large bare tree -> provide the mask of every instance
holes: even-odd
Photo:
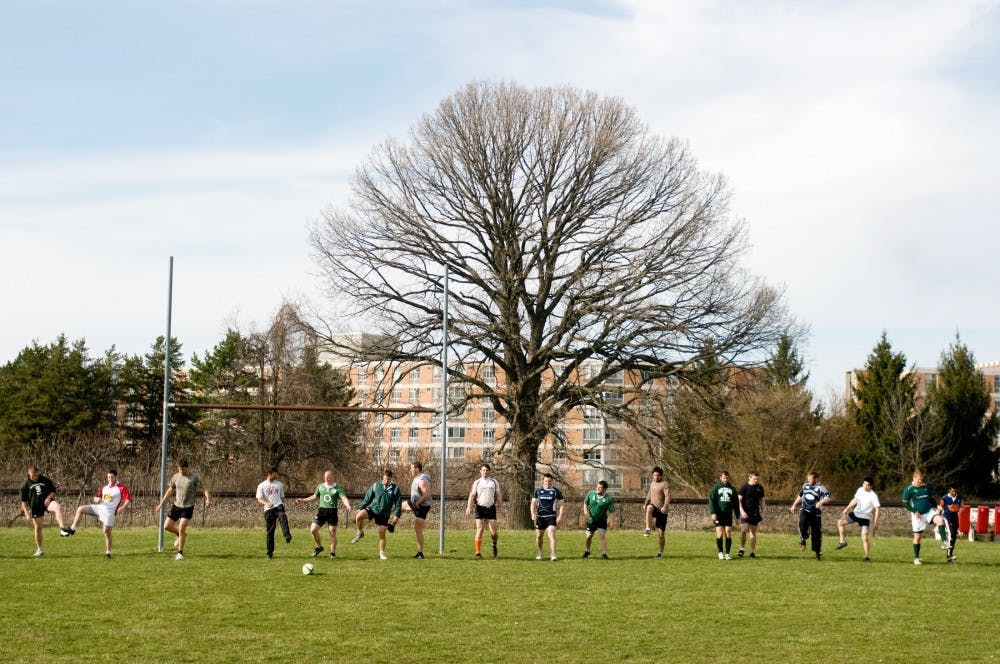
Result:
[[[609,398],[606,380],[624,370],[652,381],[681,371],[697,358],[707,339],[718,354],[734,361],[771,346],[783,328],[780,295],[739,268],[736,262],[745,248],[745,228],[730,215],[724,179],[700,171],[686,144],[654,136],[623,101],[567,88],[528,89],[514,84],[475,83],[463,88],[415,124],[407,141],[388,140],[376,148],[357,173],[349,209],[328,211],[312,231],[311,242],[330,292],[340,304],[336,315],[325,317],[326,331],[367,330],[393,340],[380,348],[381,359],[440,364],[443,265],[450,271],[450,342],[456,365],[449,368],[473,398],[487,398],[509,426],[499,448],[513,485],[506,488],[514,519],[526,524],[539,447],[571,408],[590,404],[617,417],[630,399]],[[497,383],[485,380],[477,368],[484,362],[496,367]],[[578,369],[587,360],[598,360],[598,370],[584,374]]]

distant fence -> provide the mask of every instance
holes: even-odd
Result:
[[[207,510],[198,501],[193,522],[197,527],[220,527],[259,528],[263,526],[262,508],[250,494],[218,494],[212,496],[212,503]],[[712,528],[705,500],[680,499],[672,501],[668,522],[668,531],[706,531]],[[160,496],[133,494],[133,504],[118,519],[119,526],[147,527],[157,525],[155,508]],[[790,502],[768,502],[761,527],[761,532],[796,533],[797,516],[789,512]],[[879,533],[887,535],[906,535],[910,533],[909,513],[900,505],[882,507],[879,523]],[[642,499],[617,499],[618,528],[643,529],[644,523]],[[472,527],[474,521],[465,515],[466,495],[449,496],[446,502],[446,530],[466,529]],[[0,525],[5,527],[26,526],[16,492],[4,492],[0,499]],[[290,525],[294,528],[307,528],[315,512],[315,503],[297,506],[292,499],[285,499]],[[578,499],[566,502],[562,529],[583,529],[585,522],[582,513],[582,504]],[[823,526],[825,532],[836,532],[836,522],[845,504],[830,503],[824,514]],[[60,496],[66,519],[71,519],[77,505],[75,497]],[[428,528],[438,528],[440,516],[439,502],[436,498],[428,520]],[[412,518],[404,515],[400,529],[412,528]],[[360,503],[361,495],[349,497],[353,505]],[[341,515],[341,529],[352,527]],[[83,526],[93,526],[95,522],[89,519]]]

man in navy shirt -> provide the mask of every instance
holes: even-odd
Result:
[[[816,472],[809,472],[806,481],[789,510],[794,514],[799,507],[798,529],[800,538],[800,550],[804,551],[807,539],[811,538],[811,548],[817,560],[822,560],[822,532],[821,527],[822,507],[830,501],[831,497],[826,487],[820,483]]]
[[[543,486],[535,490],[530,505],[532,519],[535,525],[536,535],[537,560],[542,560],[542,541],[543,531],[548,534],[550,546],[550,559],[554,561],[557,559],[556,552],[556,539],[555,534],[557,525],[561,522],[563,511],[563,495],[558,488],[553,487],[553,476],[546,472],[543,476]]]

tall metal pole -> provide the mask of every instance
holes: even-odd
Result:
[[[449,273],[448,266],[445,264],[443,286],[443,316],[441,364],[442,364],[441,433],[440,491],[439,555],[445,555],[445,523],[447,440],[448,381],[448,315]]]
[[[170,402],[171,350],[172,286],[173,272],[173,256],[169,260],[166,332],[164,347],[165,358],[164,363],[164,377],[162,419],[161,464],[160,471],[160,496],[162,497],[166,490],[166,472],[167,468],[169,409]],[[164,528],[163,511],[161,507],[158,514],[158,551],[162,553],[164,546]]]

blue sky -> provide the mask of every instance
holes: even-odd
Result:
[[[234,323],[245,329],[266,321],[283,299],[320,297],[306,240],[307,226],[325,207],[348,204],[350,176],[375,144],[390,136],[405,138],[407,127],[446,96],[472,80],[511,80],[527,85],[570,85],[626,99],[654,132],[687,140],[704,169],[725,174],[732,188],[734,213],[746,220],[752,245],[745,265],[785,290],[790,311],[812,330],[805,350],[818,396],[841,389],[843,371],[862,364],[883,330],[910,361],[928,367],[959,333],[980,361],[1000,360],[1000,318],[994,279],[1000,155],[1000,2],[673,2],[646,0],[574,2],[307,2],[248,1],[151,2],[0,2],[0,311],[0,362],[9,360],[34,339],[85,338],[96,355],[113,344],[126,353],[142,353],[165,328],[167,257],[175,256],[174,329],[187,354],[206,351]]]

